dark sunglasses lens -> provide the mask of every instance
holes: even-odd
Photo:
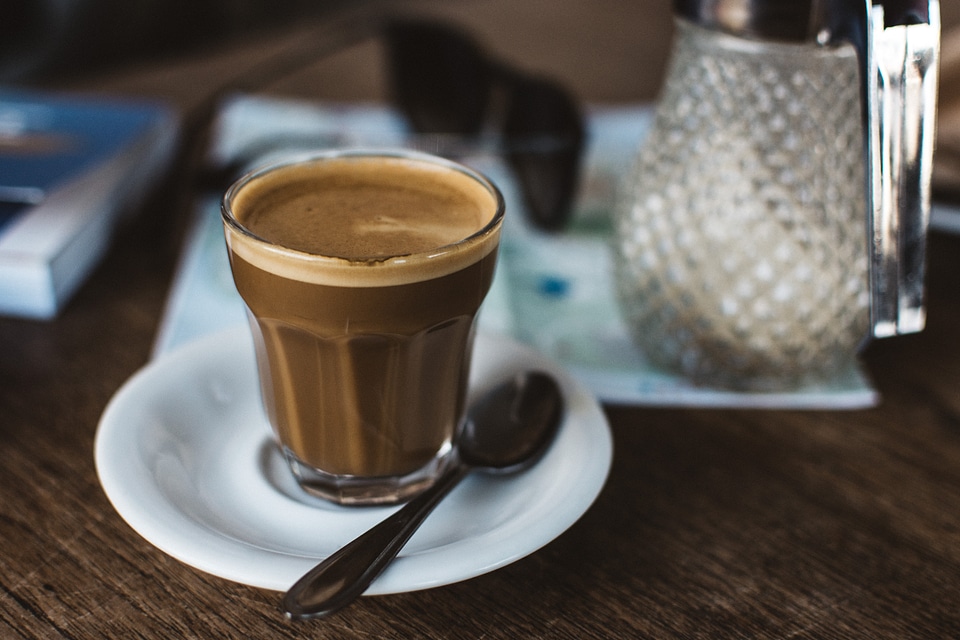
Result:
[[[582,150],[585,136],[582,117],[573,98],[557,84],[547,80],[536,78],[525,78],[515,83],[505,121],[504,132],[507,139],[507,159],[521,184],[528,210],[534,224],[544,230],[558,230],[566,224],[570,216],[578,185]]]
[[[415,130],[422,133],[450,133],[469,135],[477,134],[482,126],[491,86],[490,73],[486,59],[471,39],[452,28],[434,23],[397,21],[387,25],[385,33],[388,58],[388,71],[393,99]]]

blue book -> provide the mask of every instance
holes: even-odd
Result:
[[[177,120],[171,109],[161,104],[73,97],[0,89],[0,314],[37,318],[52,318],[98,262],[108,245],[117,218],[132,208],[169,161],[176,140]]]

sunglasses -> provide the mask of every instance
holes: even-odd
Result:
[[[585,136],[583,119],[576,101],[563,87],[551,80],[526,74],[488,57],[468,35],[444,24],[418,21],[392,21],[385,26],[384,35],[388,56],[390,89],[396,105],[414,130],[420,133],[454,134],[468,139],[478,137],[487,128],[499,132],[500,150],[518,181],[531,222],[540,229],[555,230],[562,228],[569,218],[576,193]]]
[[[584,122],[576,100],[557,82],[527,74],[489,57],[467,33],[442,23],[418,20],[394,19],[378,22],[372,34],[383,38],[389,94],[395,106],[418,137],[416,145],[423,150],[453,157],[480,148],[491,149],[504,158],[517,182],[531,224],[541,230],[560,231],[570,218],[579,180],[585,136]],[[232,181],[242,169],[254,163],[258,157],[282,149],[292,141],[276,138],[246,151],[226,166],[204,176],[206,187],[219,187]],[[261,74],[261,80],[277,81],[279,72]],[[291,64],[282,69],[289,74]],[[315,56],[301,62],[314,62]]]

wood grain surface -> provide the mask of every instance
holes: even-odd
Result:
[[[96,425],[109,398],[148,358],[176,260],[182,212],[166,210],[170,200],[161,197],[120,231],[106,259],[56,321],[0,320],[0,638],[612,638],[960,638],[960,237],[933,233],[929,243],[929,325],[922,334],[875,343],[865,353],[865,363],[884,400],[877,408],[857,411],[686,410],[607,406],[616,448],[610,478],[593,507],[568,531],[539,551],[501,570],[451,586],[402,595],[367,597],[330,620],[291,624],[278,613],[279,594],[214,578],[168,557],[134,533],[111,507],[98,483],[92,455]],[[651,98],[659,78],[670,23],[661,14],[668,2],[555,3],[531,2],[536,11],[505,0],[430,7],[478,29],[504,56],[549,66],[589,98],[631,100]],[[201,99],[198,87],[253,53],[242,49],[61,83],[68,88],[165,96],[187,107]],[[294,94],[309,83],[339,93],[316,79],[333,77],[317,68],[275,90]],[[639,45],[629,31],[645,19],[653,32]],[[343,64],[365,63],[366,52],[345,52]],[[555,57],[556,38],[575,44]],[[340,95],[368,95],[368,88],[346,89]],[[658,51],[650,63],[643,58],[645,48]],[[281,45],[264,40],[258,51]],[[645,69],[640,82],[630,67]]]

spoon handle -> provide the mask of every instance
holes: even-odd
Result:
[[[410,501],[400,509],[317,565],[296,582],[285,595],[282,604],[288,618],[297,619],[327,616],[339,610],[361,595],[392,561],[424,520],[441,500],[470,470],[469,466],[455,462],[433,485]]]

